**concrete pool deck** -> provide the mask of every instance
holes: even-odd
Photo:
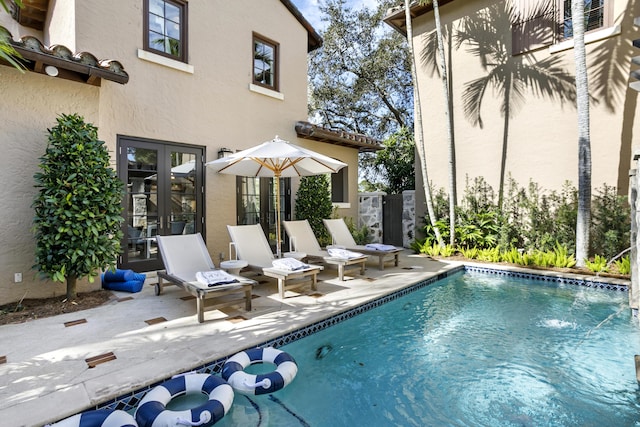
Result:
[[[398,267],[387,267],[380,272],[371,259],[363,276],[347,273],[345,282],[338,281],[336,271],[327,268],[319,275],[318,291],[313,292],[308,285],[287,293],[284,300],[278,299],[276,281],[260,277],[260,284],[253,287],[252,311],[248,313],[241,309],[205,310],[205,323],[197,323],[195,300],[176,286],[166,287],[161,297],[154,295],[154,286],[145,286],[140,293],[114,292],[114,300],[98,308],[0,327],[0,419],[3,425],[20,426],[39,426],[57,421],[146,386],[282,335],[290,331],[313,323],[461,265],[457,263],[440,262],[404,251]],[[98,355],[106,362],[89,367]],[[156,279],[149,275],[147,284],[156,283]]]
[[[387,267],[380,272],[371,260],[363,276],[346,274],[348,281],[339,281],[335,270],[326,269],[319,276],[318,291],[312,291],[309,286],[301,287],[298,292],[288,291],[284,300],[278,299],[276,281],[259,278],[261,283],[253,288],[253,307],[250,313],[237,309],[205,311],[205,323],[197,323],[195,300],[176,286],[167,287],[161,296],[155,296],[153,286],[147,286],[139,293],[114,292],[114,300],[98,308],[12,325],[0,326],[0,418],[2,425],[19,426],[39,426],[57,421],[179,373],[185,372],[355,307],[369,301],[459,267],[462,263],[439,261],[404,251],[400,258],[400,267]],[[505,267],[505,269],[557,276],[560,274]],[[629,281],[613,279],[615,284],[625,284]],[[148,285],[157,281],[152,277],[148,277]],[[98,362],[90,360],[100,355]]]

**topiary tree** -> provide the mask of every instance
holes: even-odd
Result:
[[[66,282],[67,300],[76,299],[76,283],[78,278],[88,277],[91,283],[101,269],[114,268],[116,259],[120,252],[121,228],[121,200],[123,193],[123,185],[109,165],[110,158],[104,142],[97,139],[97,128],[76,114],[64,115],[58,117],[56,126],[49,130],[48,146],[39,166],[41,171],[33,175],[39,192],[33,204],[35,210],[34,231],[36,240],[35,267],[45,277],[57,282]]]
[[[325,245],[331,242],[322,220],[330,218],[333,212],[328,175],[315,175],[301,178],[300,186],[297,192],[297,196],[295,204],[295,218],[299,220],[307,219],[314,233],[321,245]]]

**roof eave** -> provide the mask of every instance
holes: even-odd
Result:
[[[308,34],[308,52],[310,52],[321,47],[323,43],[323,41],[321,37],[313,27],[306,19],[293,3],[289,0],[281,0],[281,2],[294,16],[301,24],[306,30]]]
[[[406,28],[405,9],[403,4],[392,8],[388,10],[386,15],[383,19],[384,22],[406,37]],[[410,13],[412,20],[416,19],[418,17],[433,11],[433,7],[432,4],[426,5],[420,5],[414,1],[410,6]],[[437,3],[441,6],[454,1],[452,0],[441,0]]]
[[[373,152],[381,150],[384,148],[381,141],[365,135],[338,130],[327,129],[320,126],[303,121],[298,121],[295,126],[295,129],[298,137],[305,139],[313,140],[327,143],[356,149],[360,152]]]
[[[100,86],[102,78],[122,84],[127,84],[129,76],[120,62],[113,60],[98,60],[92,53],[82,52],[74,54],[67,48],[61,45],[46,47],[36,38],[32,36],[25,36],[18,41],[14,40],[6,28],[0,26],[0,32],[21,57],[17,60],[22,63],[27,70],[38,73],[46,74],[46,66],[53,66],[58,70],[57,77],[98,86]]]

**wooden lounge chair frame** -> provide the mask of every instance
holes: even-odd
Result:
[[[348,250],[356,251],[365,254],[378,257],[378,269],[383,271],[386,262],[393,261],[396,268],[399,264],[399,256],[402,250],[403,249],[398,248],[388,251],[373,250],[363,245],[357,245],[346,224],[342,218],[337,219],[323,219],[323,221],[332,238],[334,244],[344,247]]]
[[[307,220],[299,220],[295,221],[284,221],[283,225],[289,237],[291,252],[301,252],[307,255],[310,261],[318,260],[327,264],[336,265],[338,270],[338,277],[340,281],[344,281],[344,274],[347,269],[352,266],[360,269],[360,275],[364,275],[365,271],[365,266],[368,256],[364,255],[360,257],[347,259],[341,258],[331,257],[327,250],[322,250]]]
[[[259,224],[254,224],[250,225],[238,225],[236,226],[226,225],[238,258],[249,262],[248,269],[268,277],[277,279],[279,298],[284,299],[285,290],[299,287],[305,284],[310,283],[312,291],[317,291],[317,275],[324,267],[317,265],[312,265],[308,268],[293,271],[274,268],[272,262],[275,258],[262,229]]]
[[[162,294],[164,287],[174,285],[179,287],[196,298],[198,323],[204,322],[204,308],[216,309],[232,305],[240,305],[244,302],[246,311],[251,312],[252,288],[257,282],[240,276],[234,276],[240,282],[231,284],[220,285],[209,287],[199,282],[195,278],[196,272],[214,270],[215,266],[210,257],[201,234],[162,236],[157,236],[158,247],[164,263],[166,270],[158,272],[158,282],[155,288],[156,295]]]

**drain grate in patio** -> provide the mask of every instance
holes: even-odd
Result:
[[[167,319],[163,317],[152,318],[154,319],[145,320],[145,321],[148,325],[152,325],[164,322],[168,321],[167,320]]]
[[[0,356],[0,364],[4,364],[7,363],[7,357],[5,356]]]
[[[122,302],[127,301],[135,299],[134,298],[130,296],[126,296],[128,297],[123,297],[118,299],[117,302]]]
[[[89,368],[93,368],[100,364],[108,362],[116,359],[116,355],[112,352],[108,352],[100,355],[85,359],[85,361],[87,364]]]
[[[79,319],[72,321],[64,322],[64,326],[67,327],[73,326],[81,324],[87,323],[87,320],[85,319]]]
[[[190,295],[187,296],[184,296],[179,298],[183,301],[187,301],[195,299],[195,297]]]

